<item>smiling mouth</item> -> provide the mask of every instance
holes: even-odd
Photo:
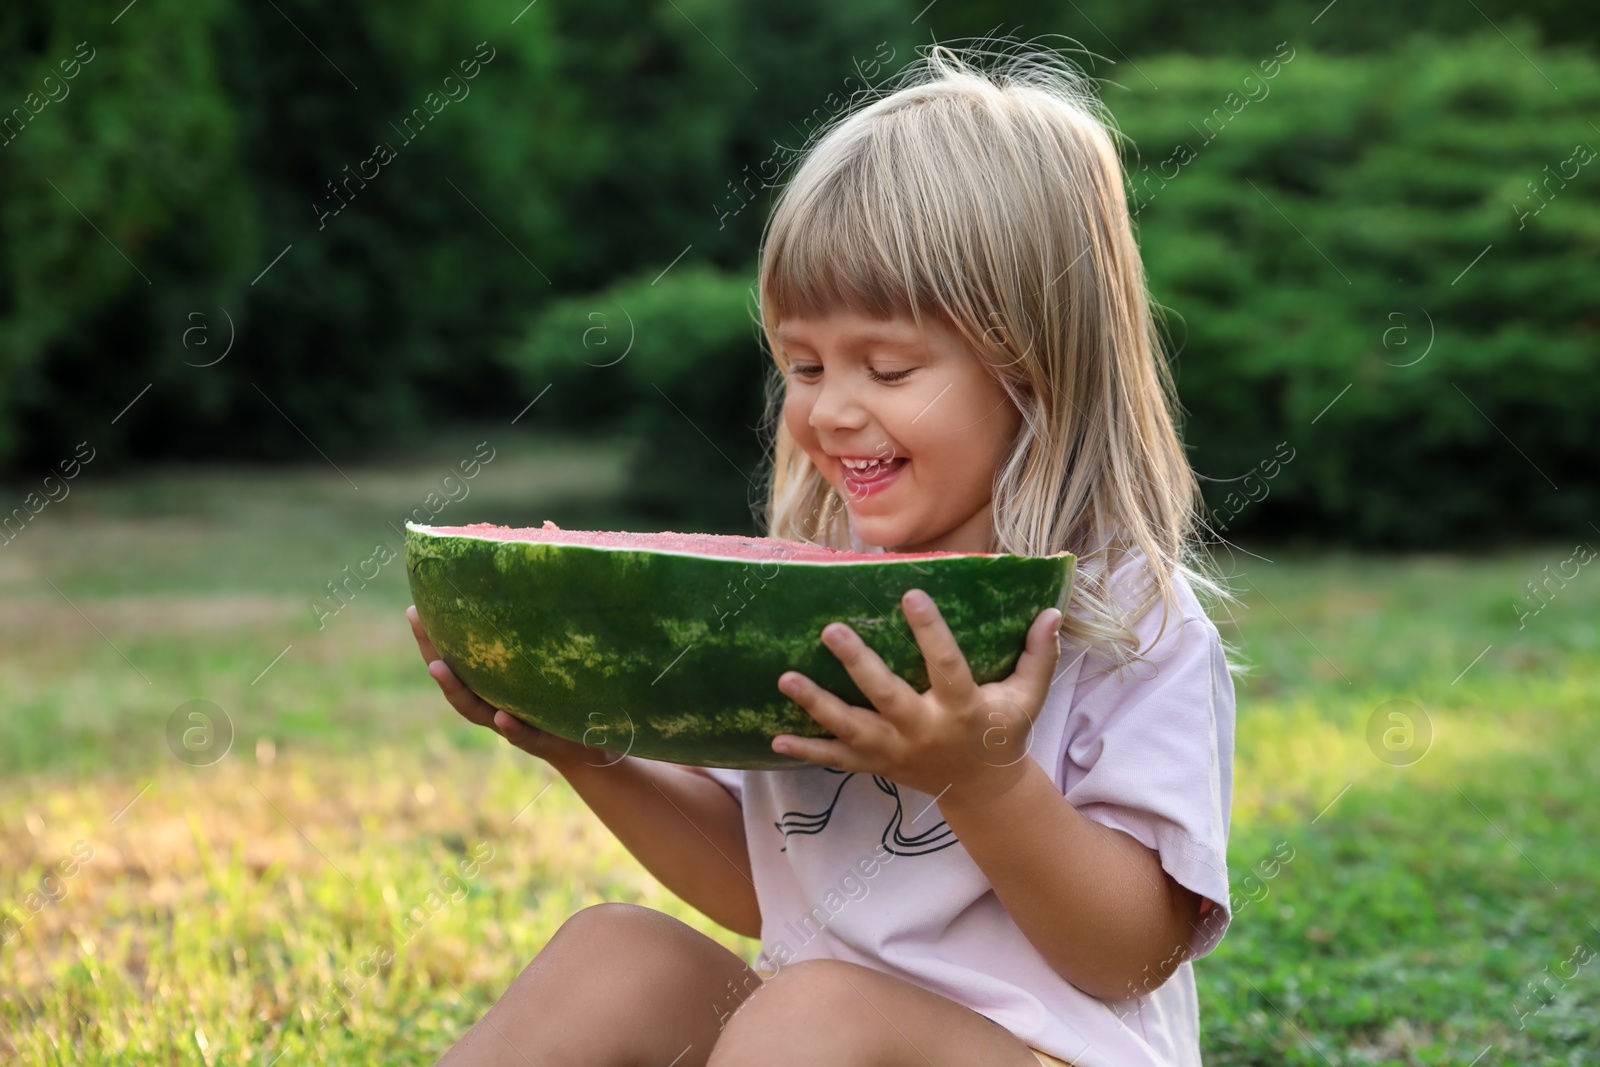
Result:
[[[888,461],[873,460],[863,466],[855,467],[840,460],[845,486],[853,493],[858,494],[880,488],[892,481],[909,461],[906,457],[897,457]]]

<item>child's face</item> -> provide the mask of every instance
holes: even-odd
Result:
[[[1022,422],[1020,412],[967,344],[943,322],[925,315],[921,331],[908,316],[877,320],[847,311],[818,318],[782,320],[775,334],[790,359],[783,413],[788,431],[847,503],[853,526],[864,542],[895,551],[988,551],[992,532],[991,494],[994,477]],[[889,461],[862,473],[848,468],[844,459]]]

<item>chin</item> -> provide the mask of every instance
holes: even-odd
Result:
[[[864,516],[852,511],[850,515],[852,528],[863,543],[882,547],[892,550],[892,546],[903,543],[904,537],[897,532],[890,529],[891,521],[879,516]]]

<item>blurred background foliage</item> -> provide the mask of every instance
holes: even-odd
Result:
[[[406,630],[404,566],[365,571],[407,520],[758,532],[769,364],[753,321],[755,248],[774,193],[801,146],[865,85],[886,81],[924,44],[1000,32],[1079,49],[1123,133],[1132,209],[1185,409],[1185,439],[1220,528],[1249,548],[1214,553],[1241,600],[1214,621],[1243,654],[1229,868],[1248,909],[1199,972],[1206,1061],[1245,1065],[1579,1064],[1593,1045],[1600,986],[1565,969],[1595,936],[1600,586],[1569,574],[1596,528],[1596,331],[1600,267],[1600,7],[1548,0],[1295,0],[1185,4],[1172,0],[821,0],[802,6],[705,0],[314,5],[310,0],[12,0],[0,10],[0,509],[33,531],[0,539],[0,921],[0,1063],[408,1063],[443,1052],[578,907],[625,899],[674,914],[751,959],[759,946],[701,917],[638,865],[559,777],[446,709]],[[373,980],[350,982],[408,912],[478,842],[499,850],[477,882]],[[202,698],[228,729],[213,765],[172,732]],[[1417,712],[1414,763],[1372,732],[1399,704]],[[52,494],[43,474],[93,455],[79,494]],[[82,843],[95,852],[65,887],[45,880]],[[484,459],[480,475],[448,480],[465,456]],[[1301,857],[1268,875],[1282,844]]]
[[[0,474],[24,484],[89,439],[104,470],[158,459],[304,461],[309,439],[335,459],[376,457],[455,424],[526,417],[544,427],[635,437],[629,496],[638,511],[679,527],[754,533],[764,444],[758,430],[768,366],[753,319],[754,252],[775,187],[801,144],[863,85],[885,80],[929,40],[1055,26],[1076,36],[1124,135],[1132,202],[1154,296],[1165,312],[1192,456],[1219,525],[1238,533],[1372,546],[1438,546],[1569,535],[1596,513],[1600,243],[1600,10],[1545,2],[1294,5],[1127,3],[824,1],[801,9],[718,0],[570,5],[428,0],[405,8],[112,0],[72,5],[16,3],[0,16],[0,227]],[[394,154],[371,178],[351,180],[382,143]],[[91,58],[63,82],[74,49]]]

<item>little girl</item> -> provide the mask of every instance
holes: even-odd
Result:
[[[819,633],[874,704],[852,708],[792,670],[773,680],[833,737],[778,736],[772,746],[810,764],[787,770],[701,769],[604,753],[529,727],[477,698],[448,670],[409,611],[427,667],[459,712],[552,764],[658,880],[715,921],[762,942],[754,967],[683,922],[638,905],[605,902],[575,913],[443,1062],[454,1064],[943,1067],[1185,1067],[1201,1063],[1193,961],[1211,951],[1230,924],[1227,856],[1235,702],[1226,648],[1196,595],[1229,596],[1202,566],[1198,488],[1174,428],[1174,403],[1127,210],[1113,126],[1083,74],[1051,52],[1013,52],[991,65],[934,45],[885,94],[838,121],[811,145],[777,201],[761,246],[758,287],[764,336],[783,379],[766,525],[770,536],[867,551],[1076,552],[1079,565],[1065,613],[1051,608],[1034,619],[1014,675],[979,687],[934,603],[914,589],[900,603],[934,684],[917,694],[842,622]]]

